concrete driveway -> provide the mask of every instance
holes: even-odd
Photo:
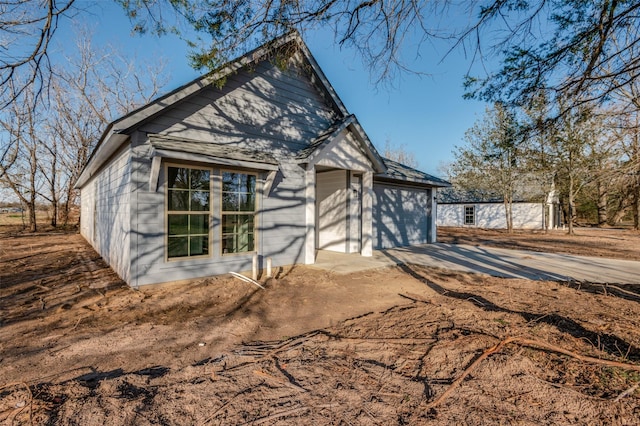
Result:
[[[321,268],[343,273],[405,263],[410,263],[458,271],[479,273],[501,277],[561,281],[574,280],[601,283],[636,284],[640,283],[640,262],[592,257],[587,257],[562,254],[502,249],[483,246],[438,243],[434,244],[375,251],[373,257],[367,258],[354,254],[345,254],[322,251],[318,252],[315,266]]]

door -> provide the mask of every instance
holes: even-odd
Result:
[[[350,189],[349,193],[350,197],[349,204],[349,253],[357,253],[361,251],[362,229],[362,175],[358,174],[351,175],[350,184]]]
[[[323,250],[327,250],[341,252],[348,252],[348,247],[347,229],[348,227],[348,202],[349,198],[347,188],[347,170],[332,170],[326,171],[318,172],[316,176],[316,231],[316,248]]]

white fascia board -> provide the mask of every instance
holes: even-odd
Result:
[[[129,135],[119,134],[112,129],[97,147],[89,161],[78,178],[74,186],[75,189],[79,189],[83,187],[89,179],[95,175],[95,174],[123,144],[129,139]]]

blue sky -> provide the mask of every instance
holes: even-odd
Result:
[[[439,176],[438,166],[453,159],[452,151],[455,145],[464,145],[463,134],[484,113],[485,103],[463,99],[462,79],[469,66],[469,60],[457,51],[440,62],[447,48],[443,44],[438,52],[431,46],[422,50],[419,57],[412,62],[412,69],[429,75],[423,76],[404,74],[394,81],[392,85],[377,88],[372,83],[368,70],[364,69],[359,58],[351,51],[339,48],[333,44],[332,34],[317,31],[305,34],[305,41],[321,67],[350,112],[356,115],[372,141],[379,149],[383,149],[387,140],[393,145],[400,146],[415,155],[421,170]],[[131,25],[121,8],[112,0],[96,2],[80,1],[79,6],[88,6],[89,13],[78,14],[76,23],[63,22],[57,43],[64,48],[75,45],[73,28],[79,25],[86,25],[94,34],[96,44],[109,43],[119,48],[136,60],[141,61],[162,57],[167,64],[166,71],[171,74],[166,92],[197,77],[201,74],[189,67],[187,58],[188,48],[184,42],[173,36],[157,37],[150,35],[131,35]]]

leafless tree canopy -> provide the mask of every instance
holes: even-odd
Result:
[[[4,109],[10,103],[20,98],[28,87],[35,95],[34,103],[47,86],[51,75],[50,44],[57,30],[61,17],[70,14],[75,0],[1,0],[0,5],[0,97],[4,100],[0,105],[0,109]]]

